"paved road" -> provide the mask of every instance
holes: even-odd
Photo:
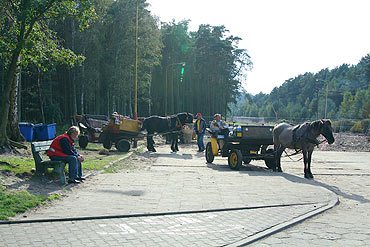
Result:
[[[339,196],[340,204],[332,209],[292,227],[257,242],[252,246],[370,246],[370,152],[351,153],[341,152],[313,152],[313,172],[315,175],[315,182],[319,185],[332,191]],[[297,162],[293,162],[286,159],[283,165],[284,171],[290,174],[301,175],[303,171]]]
[[[84,184],[72,188],[68,197],[55,203],[51,206],[26,215],[28,220],[46,219],[47,222],[0,225],[0,241],[6,246],[34,245],[39,246],[172,246],[239,246],[253,241],[322,211],[334,205],[337,199],[336,192],[341,197],[350,198],[362,205],[367,205],[367,197],[349,188],[342,189],[336,185],[328,183],[326,177],[333,177],[335,182],[342,177],[352,177],[352,186],[361,185],[356,178],[369,173],[361,163],[356,163],[357,158],[364,160],[368,159],[368,153],[354,154],[355,160],[347,153],[314,152],[313,171],[317,174],[314,182],[302,178],[302,162],[283,161],[284,174],[274,173],[266,170],[262,161],[253,162],[254,166],[247,166],[238,172],[229,170],[226,158],[216,158],[213,164],[206,164],[203,155],[195,152],[195,146],[183,146],[178,154],[169,153],[169,147],[159,147],[156,154],[145,153],[121,164],[124,168],[121,172],[112,174],[102,174],[92,177]],[[307,245],[306,237],[316,238],[319,245],[327,240],[333,245],[346,243],[336,242],[338,236],[351,242],[353,235],[344,234],[352,224],[346,224],[347,220],[337,221],[334,214],[331,220],[338,223],[336,228],[338,235],[320,235],[315,231],[311,234],[305,230],[289,231],[306,225],[307,220],[293,228],[289,228],[268,238],[258,241],[255,245],[274,245],[294,246],[298,243]],[[313,219],[319,219],[338,211],[342,204]],[[366,206],[363,213],[359,213],[361,219],[365,224]],[[319,226],[324,230],[329,229],[320,221]],[[356,175],[349,176],[349,170]],[[364,231],[369,228],[364,224]],[[24,218],[20,216],[14,220]],[[315,224],[312,229],[317,229]]]

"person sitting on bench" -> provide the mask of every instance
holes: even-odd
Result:
[[[66,161],[69,165],[69,176],[68,183],[81,183],[79,182],[86,179],[82,177],[82,168],[81,163],[84,159],[77,151],[74,146],[74,142],[80,134],[79,128],[76,126],[71,126],[65,134],[59,136],[54,139],[47,153],[51,160],[62,161]]]

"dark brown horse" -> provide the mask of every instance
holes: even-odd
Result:
[[[301,149],[303,153],[304,165],[304,177],[312,180],[313,176],[311,170],[311,161],[312,155],[315,145],[319,144],[317,138],[320,134],[324,136],[330,145],[336,140],[334,139],[333,132],[330,120],[322,119],[311,122],[306,122],[300,125],[293,126],[289,124],[285,123],[281,123],[274,127],[273,132],[273,139],[275,154],[275,159],[276,163],[277,171],[281,172],[281,156],[286,148],[298,150]]]
[[[148,151],[156,152],[154,145],[153,135],[156,133],[159,134],[166,134],[170,136],[171,142],[171,150],[174,152],[179,151],[178,146],[178,135],[182,128],[186,123],[192,123],[194,118],[192,114],[187,112],[185,112],[165,117],[155,116],[151,116],[144,119],[141,131],[147,130],[147,147]]]

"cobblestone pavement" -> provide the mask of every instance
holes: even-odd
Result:
[[[51,207],[42,208],[34,212],[22,215],[12,220],[21,220],[25,217],[29,220],[43,220],[47,222],[12,224],[0,224],[0,241],[5,246],[144,246],[238,246],[255,240],[332,207],[337,199],[336,195],[325,188],[325,184],[305,180],[293,167],[284,173],[274,173],[264,169],[264,162],[252,162],[255,166],[247,166],[238,171],[231,171],[227,165],[227,158],[216,158],[213,164],[206,164],[203,154],[195,153],[195,147],[185,146],[177,153],[169,153],[169,147],[158,147],[158,153],[140,155],[131,162],[139,165],[111,174],[100,174],[91,178],[86,183],[70,188],[68,197],[55,202]],[[300,177],[289,174],[290,170],[297,173]]]
[[[326,152],[319,154],[314,152],[313,159],[312,169],[315,176],[315,183],[336,193],[340,199],[340,204],[332,209],[292,227],[254,243],[252,246],[359,246],[370,246],[370,240],[370,153],[366,152],[357,153],[333,152]],[[282,164],[284,172],[292,174],[301,175],[303,171],[297,162],[293,162],[286,160]]]

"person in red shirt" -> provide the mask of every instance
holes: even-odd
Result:
[[[59,136],[54,139],[47,153],[51,160],[61,161],[65,161],[69,166],[69,176],[68,183],[79,183],[86,179],[82,177],[82,167],[81,163],[85,160],[77,151],[74,146],[74,142],[80,134],[79,128],[75,126],[71,126],[65,134]]]

